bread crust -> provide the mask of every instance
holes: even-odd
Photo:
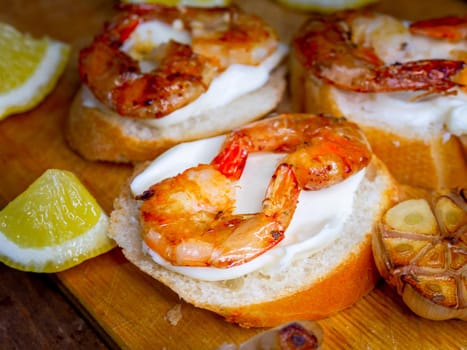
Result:
[[[440,135],[437,137],[431,138],[428,142],[423,140],[414,138],[410,139],[386,130],[369,126],[361,125],[372,147],[374,153],[384,160],[386,164],[395,177],[401,182],[413,186],[417,186],[427,188],[447,188],[467,185],[467,167],[466,156],[459,139],[453,136],[446,140]]]
[[[77,93],[71,106],[65,129],[65,137],[70,147],[86,159],[94,161],[107,161],[125,163],[150,160],[177,143],[218,135],[238,126],[261,118],[276,108],[282,98],[285,88],[285,66],[280,66],[272,72],[269,80],[265,85],[250,93],[240,97],[223,107],[217,108],[178,124],[168,127],[160,128],[151,126],[139,120],[119,116],[107,110],[83,105],[83,94],[82,89]]]
[[[208,305],[195,304],[196,306],[209,309],[224,316],[227,321],[238,324],[244,327],[270,327],[294,320],[317,320],[328,317],[351,306],[361,298],[370,292],[374,287],[379,278],[371,250],[371,234],[367,234],[359,246],[359,250],[350,256],[340,265],[329,273],[326,277],[310,286],[305,290],[296,293],[276,300],[257,304],[234,307],[213,308]]]
[[[359,189],[360,195],[359,202],[366,202],[368,194],[375,203],[370,204],[371,217],[367,217],[367,213],[359,213],[364,219],[355,217],[351,220],[360,228],[360,221],[366,221],[364,232],[353,232],[350,247],[342,248],[345,253],[321,276],[305,275],[311,279],[297,286],[288,284],[286,288],[281,288],[258,299],[249,295],[250,291],[246,281],[241,279],[230,281],[212,282],[195,280],[168,270],[158,265],[143,251],[138,218],[139,208],[137,201],[131,198],[129,188],[125,188],[115,202],[111,218],[109,234],[118,244],[129,261],[176,292],[181,298],[197,307],[210,310],[220,315],[230,322],[236,323],[244,327],[270,327],[298,319],[319,319],[327,317],[349,307],[372,289],[379,277],[372,254],[371,241],[374,225],[386,209],[398,200],[399,187],[380,160],[374,157],[366,172],[364,183],[365,190]],[[342,241],[304,259],[298,259],[295,265],[283,274],[293,274],[294,269],[301,269],[314,266],[314,261],[327,261],[326,250],[341,249]],[[256,272],[246,277],[251,286],[257,283],[275,283],[275,275],[260,282],[260,273]],[[350,225],[346,225],[346,230],[356,230]],[[209,297],[210,292],[219,299]],[[209,290],[206,297],[203,290]],[[341,236],[348,235],[344,231]]]

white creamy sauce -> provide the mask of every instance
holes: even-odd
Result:
[[[153,161],[149,165],[144,171],[134,178],[130,186],[131,190],[134,195],[140,195],[152,185],[161,181],[166,178],[174,176],[182,172],[186,169],[196,166],[201,163],[208,164],[216,155],[225,139],[224,135],[196,141],[181,143],[171,148],[159,156]]]
[[[351,213],[354,194],[363,178],[365,170],[363,170],[353,176],[338,184],[319,191],[301,191],[298,204],[292,220],[285,233],[285,237],[277,246],[249,262],[232,268],[191,267],[176,266],[172,265],[150,249],[143,242],[143,249],[148,252],[155,262],[171,270],[197,279],[208,280],[224,280],[233,279],[254,271],[260,271],[265,274],[288,265],[292,260],[308,255],[331,244],[339,237],[346,219]],[[177,174],[189,167],[204,163],[209,163],[218,152],[224,140],[224,136],[220,136],[203,140],[179,144],[157,158],[140,174],[131,182],[131,189],[134,195],[140,194],[150,186],[166,178]],[[279,161],[285,155],[270,153],[254,153],[249,156],[243,173],[236,185],[236,207],[234,213],[254,213],[260,211],[266,188]]]
[[[351,119],[369,125],[389,128],[402,135],[410,136],[414,135],[422,139],[429,139],[445,131],[457,135],[465,134],[467,128],[466,124],[467,94],[461,91],[455,96],[450,95],[446,96],[433,95],[418,100],[410,101],[414,94],[410,92],[359,94],[336,89],[334,95],[338,104],[341,108],[342,113]]]
[[[447,119],[446,125],[448,130],[453,134],[459,136],[463,135],[467,135],[467,102],[452,109],[452,111]]]
[[[145,123],[155,126],[166,126],[183,121],[190,117],[199,115],[207,111],[227,104],[237,98],[261,87],[268,81],[270,72],[274,69],[288,52],[288,47],[281,43],[275,53],[270,56],[258,66],[254,66],[235,64],[231,65],[211,82],[207,91],[199,96],[198,98],[189,104],[161,118],[155,119],[143,119]]]
[[[447,131],[445,139],[449,139],[449,134],[461,135],[466,133],[466,128],[467,93],[457,89],[457,95],[445,95],[435,94],[422,98],[418,98],[423,92],[408,92],[361,94],[335,89],[337,102],[343,113],[353,120],[378,127],[387,127],[403,135],[411,136],[415,135],[422,139],[428,139]],[[366,45],[374,46],[377,54],[386,64],[426,59],[458,59],[455,52],[467,52],[467,41],[465,40],[454,43],[443,40],[437,40],[422,36],[411,35],[407,29],[408,21],[402,27],[399,21],[382,17],[375,20],[362,20],[361,25],[365,27]],[[362,29],[357,27],[357,31]]]
[[[231,65],[212,81],[207,91],[187,105],[161,118],[148,119],[140,120],[147,124],[156,127],[165,127],[182,122],[191,117],[198,116],[209,110],[226,105],[237,98],[261,87],[268,81],[270,73],[283,59],[289,50],[287,45],[279,43],[278,49],[258,66],[253,66],[238,64]],[[139,25],[124,44],[121,49],[134,58],[139,57],[136,48],[143,43],[151,42],[156,45],[172,40],[189,45],[191,41],[190,33],[178,25],[170,25],[157,21],[148,21]],[[86,107],[108,109],[97,100],[89,89],[85,89],[83,95],[83,103]],[[156,68],[156,63],[142,60],[139,64],[142,71],[146,72]]]
[[[184,44],[191,45],[191,37],[189,32],[183,28],[183,25],[179,26],[175,25],[170,25],[160,21],[148,21],[140,24],[138,26],[124,43],[121,48],[121,50],[127,53],[131,56],[135,57],[139,56],[134,51],[137,47],[139,43],[150,43],[155,46],[172,40]]]

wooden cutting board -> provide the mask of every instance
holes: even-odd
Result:
[[[59,168],[71,170],[78,176],[109,214],[120,187],[133,169],[129,166],[85,161],[67,147],[62,132],[71,100],[79,86],[77,70],[77,55],[80,48],[89,43],[104,21],[111,16],[115,2],[108,0],[58,0],[14,1],[0,0],[0,19],[37,36],[47,35],[71,44],[73,50],[68,66],[56,89],[41,105],[29,112],[10,117],[0,123],[0,209],[21,192],[47,168]],[[127,262],[119,250],[114,250],[57,275],[56,280],[81,309],[86,311],[99,327],[121,348],[138,349],[215,349],[223,343],[240,343],[260,331],[256,329],[244,329],[226,322],[208,311],[197,309],[183,302],[173,292],[144,274]],[[332,317],[318,321],[324,331],[324,349],[467,349],[467,323],[456,320],[437,322],[422,319],[412,314],[386,284],[382,282],[372,292],[350,308]],[[382,0],[375,8],[408,19],[414,19],[451,14],[467,14],[467,3],[459,0]],[[275,26],[285,40],[289,40],[305,15],[284,10],[271,1],[245,1],[238,2],[248,10],[257,11]],[[177,310],[181,312],[181,320],[170,323],[167,317],[171,312],[178,314]]]

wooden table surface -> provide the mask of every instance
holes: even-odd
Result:
[[[101,349],[116,347],[135,349],[214,349],[224,342],[240,342],[260,331],[243,329],[225,322],[209,312],[195,308],[183,302],[171,291],[140,272],[126,261],[119,250],[112,251],[59,274],[45,275],[17,271],[0,264],[0,349]],[[111,16],[115,2],[111,0],[18,0],[12,1],[0,0],[0,19],[36,36],[47,35],[71,44],[72,52],[67,68],[56,89],[41,105],[31,111],[10,117],[0,123],[0,209],[18,195],[47,168],[60,168],[74,171],[107,212],[111,212],[113,199],[132,170],[131,166],[88,162],[71,151],[64,140],[62,132],[70,101],[80,85],[77,73],[77,56],[79,49],[88,44],[105,19]],[[324,348],[371,349],[467,349],[467,322],[455,320],[438,322],[424,320],[412,314],[388,286],[381,282],[372,292],[353,307],[327,319],[319,321],[324,331]],[[380,10],[409,19],[467,13],[467,2],[459,0],[383,0],[375,6]],[[268,2],[267,10],[260,12],[276,26],[283,38],[289,39],[304,15],[280,12],[277,7]],[[170,324],[166,317],[169,311],[181,307],[182,319],[176,324]],[[266,4],[268,0],[252,1],[238,1],[248,9],[257,9],[258,3]]]

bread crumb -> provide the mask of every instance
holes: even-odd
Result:
[[[167,312],[165,318],[172,326],[176,326],[181,319],[182,319],[181,304],[177,304]]]

